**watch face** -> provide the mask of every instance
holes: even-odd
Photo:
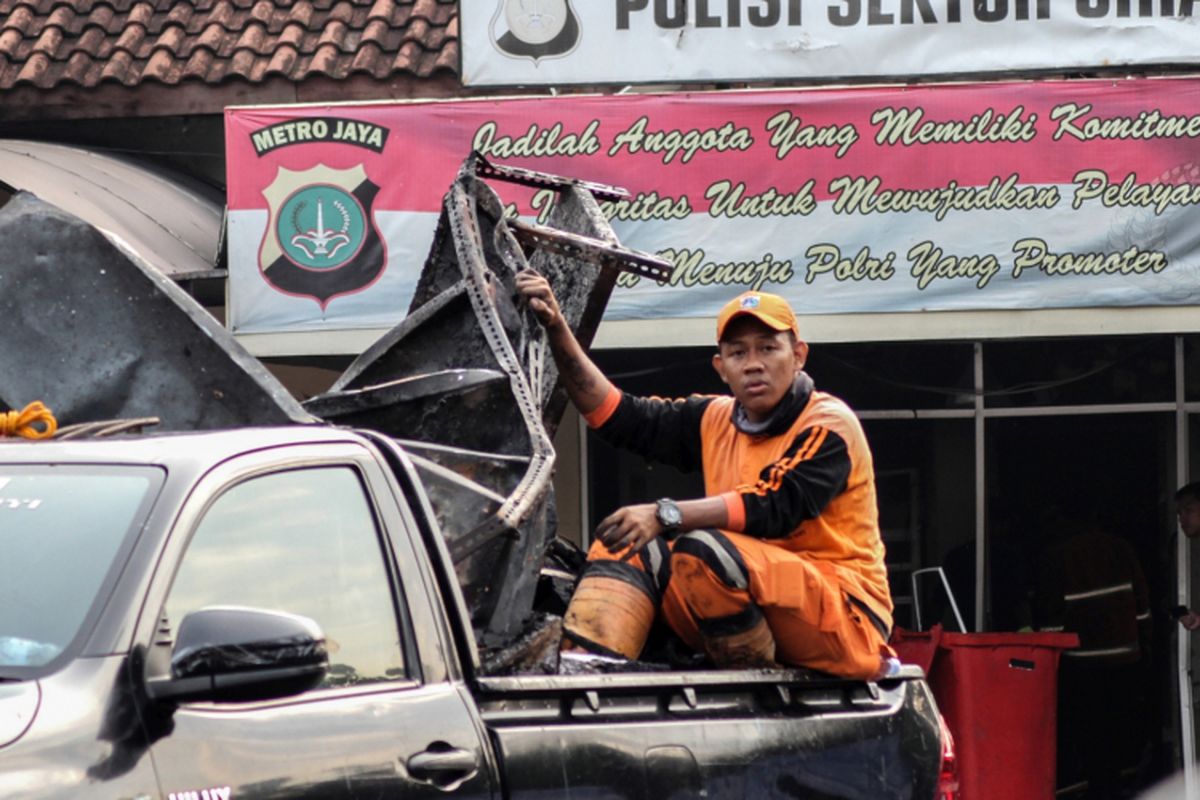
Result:
[[[671,528],[678,527],[682,521],[682,515],[680,510],[674,502],[669,500],[662,500],[658,502],[657,511],[657,516],[660,523],[666,527]]]

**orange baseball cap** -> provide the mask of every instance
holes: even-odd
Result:
[[[773,330],[780,331],[791,330],[796,337],[800,337],[797,319],[788,302],[783,298],[774,294],[753,291],[744,293],[729,301],[720,311],[717,321],[717,342],[721,341],[727,327],[732,320],[742,316],[753,316]]]

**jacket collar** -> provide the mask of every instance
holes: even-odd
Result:
[[[807,404],[814,389],[814,381],[803,371],[799,371],[792,386],[766,419],[756,423],[749,420],[742,405],[735,401],[731,419],[732,423],[739,432],[753,436],[776,436],[789,430]]]

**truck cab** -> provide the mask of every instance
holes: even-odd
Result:
[[[357,797],[374,794],[491,796],[496,770],[482,744],[478,719],[465,699],[461,676],[426,560],[414,552],[414,521],[377,454],[363,439],[331,429],[297,427],[116,441],[3,446],[0,451],[5,549],[0,586],[0,797]],[[228,633],[238,612],[249,625],[256,611],[281,611],[317,621],[327,661],[320,677],[302,692],[286,680],[247,683],[232,703],[215,687],[172,698],[167,690],[179,652],[177,638],[195,616],[231,608],[222,627]],[[247,641],[192,643],[212,669],[220,665],[214,651],[230,649],[223,670],[245,673],[273,637],[268,626]]]

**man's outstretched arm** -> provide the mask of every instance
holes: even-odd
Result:
[[[525,270],[515,275],[516,287],[527,300],[532,311],[547,332],[548,340],[565,388],[574,405],[586,417],[620,396],[615,387],[588,356],[569,328],[547,279],[532,270]],[[627,549],[626,557],[631,557],[638,549],[663,532],[655,514],[655,504],[639,504],[621,508],[603,520],[597,528],[596,536],[612,553]],[[677,502],[683,517],[681,531],[724,526],[728,521],[727,503],[718,496]]]
[[[615,390],[612,384],[588,356],[568,325],[548,281],[540,274],[531,270],[523,270],[515,276],[516,288],[527,300],[532,311],[547,333],[548,340],[565,389],[576,408],[586,416],[600,408]]]

